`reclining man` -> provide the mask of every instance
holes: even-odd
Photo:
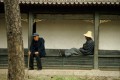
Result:
[[[89,31],[85,34],[84,34],[86,41],[83,45],[83,47],[78,49],[74,48],[72,48],[68,50],[66,50],[64,54],[61,55],[64,56],[71,56],[75,54],[76,55],[93,55],[94,53],[94,41],[92,39],[92,33],[93,32]]]

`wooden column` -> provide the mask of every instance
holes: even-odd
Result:
[[[98,69],[99,68],[98,63],[98,54],[99,40],[99,13],[97,12],[95,12],[94,25],[94,39],[95,43],[94,52],[94,69]]]
[[[33,28],[34,18],[33,13],[29,12],[28,17],[29,17],[28,22],[29,22],[28,33],[28,49],[30,49],[30,45],[32,40]]]

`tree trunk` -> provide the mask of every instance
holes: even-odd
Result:
[[[20,13],[19,0],[4,0],[5,12],[6,21],[7,27],[7,36],[8,52],[8,80],[25,80],[24,62],[24,55],[23,42],[22,33],[21,20]]]

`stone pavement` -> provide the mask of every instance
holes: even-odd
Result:
[[[92,69],[94,70],[64,70],[54,69],[50,69],[36,70],[29,70],[29,72],[26,68],[25,72],[26,70],[26,75],[31,75],[35,76],[44,75],[51,75],[49,76],[58,75],[64,75],[62,76],[66,75],[71,76],[69,75],[74,76],[94,76],[97,77],[95,76],[104,77],[102,76],[108,77],[112,77],[119,78],[120,80],[120,71],[108,71],[96,70]],[[7,74],[7,69],[0,69],[0,74]]]
[[[30,70],[28,71],[26,70],[27,73],[29,73],[29,75],[69,75],[82,76],[100,76],[113,77],[120,77],[120,71],[108,71],[94,70],[60,70],[56,69],[58,70],[54,69],[44,69],[42,70]]]

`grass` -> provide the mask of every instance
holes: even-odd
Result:
[[[7,78],[5,74],[0,74],[0,80],[7,80]]]

